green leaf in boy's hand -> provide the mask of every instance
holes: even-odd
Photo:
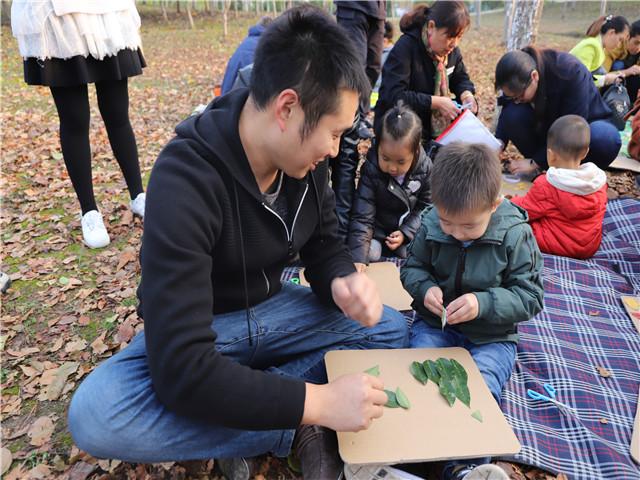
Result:
[[[409,409],[410,407],[410,403],[407,397],[402,390],[398,387],[395,392],[396,400],[399,406],[405,409]]]
[[[368,369],[363,372],[367,374],[368,374],[372,376],[379,377],[380,373],[379,365],[375,365],[375,366]]]
[[[419,362],[414,361],[411,365],[410,370],[414,378],[424,385],[428,382],[428,377],[424,370],[423,365]]]

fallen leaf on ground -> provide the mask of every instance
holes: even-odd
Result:
[[[56,400],[60,397],[68,377],[77,371],[79,365],[78,362],[66,362],[59,367],[55,376],[51,384],[48,386],[46,394],[46,399],[51,401]]]
[[[54,424],[51,418],[47,416],[44,416],[37,419],[28,431],[28,435],[30,438],[30,444],[39,447],[50,441],[52,435],[54,430]]]
[[[4,474],[9,468],[13,460],[12,452],[3,446],[1,450],[0,465],[0,475],[4,475]]]

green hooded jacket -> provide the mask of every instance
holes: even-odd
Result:
[[[484,235],[465,248],[457,239],[444,233],[440,226],[437,208],[433,207],[427,208],[423,213],[421,225],[409,249],[409,256],[401,271],[401,279],[404,287],[414,299],[412,306],[432,328],[441,328],[440,317],[433,314],[423,305],[426,291],[433,286],[439,286],[443,292],[445,306],[463,294],[474,293],[478,299],[479,309],[478,317],[470,321],[447,327],[456,329],[476,344],[506,341],[518,342],[517,323],[531,318],[542,310],[544,293],[541,275],[542,257],[530,227],[527,222],[528,218],[524,210],[504,199],[493,214]]]

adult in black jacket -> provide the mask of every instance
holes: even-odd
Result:
[[[367,159],[362,168],[360,178],[352,212],[349,234],[349,247],[357,266],[379,260],[381,255],[386,256],[395,255],[406,259],[406,246],[412,241],[420,223],[421,212],[430,204],[430,183],[429,179],[432,163],[421,145],[422,124],[416,114],[406,107],[399,105],[388,111],[383,118],[381,131],[376,132],[376,142],[369,150]]]
[[[355,272],[353,261],[336,232],[333,195],[327,183],[326,157],[336,153],[341,133],[352,125],[360,93],[367,94],[368,82],[350,43],[331,17],[316,8],[305,6],[289,10],[265,29],[258,46],[253,72],[261,81],[216,99],[204,112],[179,124],[175,137],[161,153],[151,174],[141,255],[142,281],[138,292],[145,331],[134,338],[129,346],[91,372],[75,394],[69,410],[69,428],[77,445],[94,456],[144,462],[237,457],[221,464],[228,478],[248,478],[251,474],[244,459],[270,451],[284,457],[294,445],[307,478],[336,478],[341,470],[334,430],[355,431],[368,427],[382,412],[387,399],[380,379],[359,373],[345,376],[327,384],[322,361],[325,351],[340,348],[385,348],[405,346],[408,332],[402,315],[382,306],[375,286],[365,275]],[[311,289],[279,281],[284,267],[299,251]],[[316,53],[329,45],[323,56]]]
[[[403,33],[392,49],[382,69],[382,80],[375,110],[374,129],[378,128],[381,117],[400,100],[412,108],[419,116],[423,124],[423,140],[426,142],[435,137],[460,113],[460,109],[451,98],[450,93],[454,94],[458,103],[468,105],[475,114],[478,108],[474,96],[475,89],[467,73],[458,44],[470,23],[469,15],[464,2],[438,0],[430,7],[420,6],[402,17],[399,27]]]
[[[572,114],[580,116],[589,123],[591,136],[588,154],[583,162],[592,162],[604,170],[616,157],[621,147],[621,139],[618,130],[610,121],[612,112],[604,102],[592,79],[592,75],[582,63],[569,53],[529,46],[520,50],[507,52],[496,65],[495,87],[502,90],[503,95],[498,100],[503,106],[495,135],[506,145],[511,140],[526,159],[510,161],[511,173],[530,175],[538,169],[547,170],[547,132],[555,120],[562,116]]]

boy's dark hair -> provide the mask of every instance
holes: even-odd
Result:
[[[547,140],[547,146],[555,152],[573,157],[577,157],[586,153],[590,143],[590,128],[588,122],[583,118],[577,115],[565,115],[555,120],[548,131]]]
[[[587,30],[586,36],[591,37],[595,37],[601,34],[605,35],[608,31],[613,29],[615,33],[619,33],[629,28],[629,24],[626,18],[622,16],[617,16],[610,15],[606,16],[602,16],[592,23]]]
[[[387,40],[392,41],[394,36],[394,28],[393,24],[389,21],[385,19],[384,28],[384,38],[389,39]]]
[[[486,210],[492,208],[499,196],[502,178],[501,173],[501,168],[497,152],[482,144],[473,144],[461,142],[455,142],[440,148],[436,156],[431,174],[431,192],[433,204],[438,208],[454,215],[475,211]]]
[[[449,37],[456,37],[463,33],[470,26],[470,16],[467,8],[465,2],[456,0],[437,0],[430,7],[424,4],[415,6],[413,10],[403,15],[400,21],[400,28],[403,33],[416,27],[422,28],[429,20],[433,20],[435,24],[436,28],[445,28]]]
[[[261,36],[255,54],[250,91],[257,108],[262,110],[283,90],[290,88],[297,92],[305,118],[301,133],[303,139],[314,129],[323,115],[337,112],[340,100],[339,91],[345,89],[358,92],[362,98],[368,98],[371,86],[354,46],[343,29],[337,24],[333,18],[320,9],[309,5],[302,5],[288,10],[270,24]]]
[[[385,113],[375,132],[375,136],[379,143],[386,137],[390,137],[393,141],[406,140],[411,144],[411,149],[414,153],[413,167],[420,154],[422,131],[422,123],[420,117],[400,100],[399,100],[396,105]]]
[[[640,35],[640,20],[636,20],[638,21],[633,22],[630,27],[630,38]]]

